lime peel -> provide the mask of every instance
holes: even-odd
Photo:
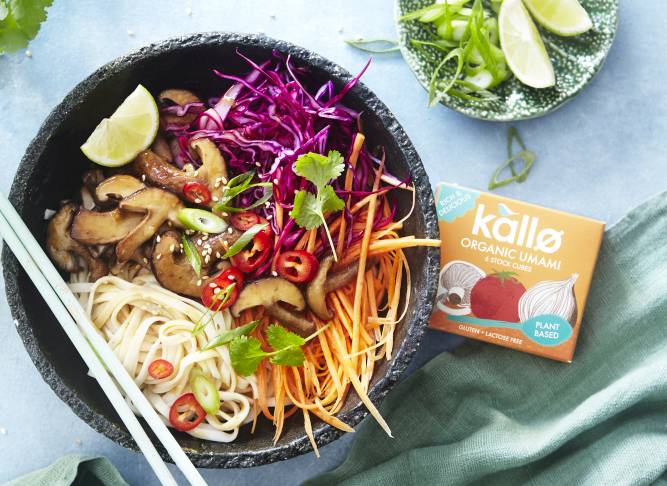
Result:
[[[126,98],[111,116],[102,120],[81,147],[82,152],[93,162],[108,167],[118,167],[126,164],[133,160],[140,152],[148,148],[156,137],[159,127],[159,111],[154,98],[144,86],[138,85],[136,89]]]

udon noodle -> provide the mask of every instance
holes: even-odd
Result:
[[[228,348],[224,346],[205,351],[199,351],[209,340],[232,327],[232,321],[228,311],[212,314],[200,303],[174,293],[161,287],[150,274],[139,275],[130,282],[114,276],[107,276],[87,284],[85,274],[74,274],[71,289],[80,295],[81,302],[94,323],[153,406],[168,425],[170,405],[181,395],[189,391],[188,375],[193,366],[199,366],[214,382],[219,391],[222,404],[216,415],[207,414],[206,420],[187,433],[198,438],[221,442],[234,441],[242,425],[253,419],[252,403],[257,395],[255,376],[244,377],[236,374],[231,364]],[[157,358],[168,360],[174,367],[174,372],[168,378],[157,380],[148,375],[148,365]],[[203,319],[210,319],[203,332],[193,335],[193,328]]]

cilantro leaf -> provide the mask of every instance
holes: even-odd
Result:
[[[51,5],[53,0],[0,0],[0,54],[14,52],[27,46],[29,42],[36,36],[42,23],[47,18],[46,9]]]
[[[294,206],[290,213],[290,217],[292,217],[299,226],[309,230],[326,223],[324,215],[328,213],[342,210],[346,205],[337,195],[331,186],[326,186],[316,196],[309,192],[304,190],[297,191],[294,201]]]
[[[301,347],[297,346],[292,346],[279,351],[274,355],[270,357],[270,362],[275,365],[295,366],[299,366],[303,364],[305,359],[304,353]]]
[[[322,213],[326,214],[327,213],[334,212],[342,210],[345,206],[345,204],[341,198],[336,194],[332,186],[327,186],[319,191],[318,196],[318,200],[320,201]]]
[[[284,328],[276,324],[272,324],[267,328],[266,333],[267,341],[274,350],[280,350],[292,346],[302,346],[305,342],[304,338],[294,333],[288,331]]]
[[[273,324],[267,328],[266,333],[267,340],[273,349],[275,354],[270,357],[270,362],[277,365],[298,366],[303,364],[305,357],[301,347],[306,341],[300,336],[287,330],[280,326]]]
[[[295,173],[313,183],[320,192],[330,181],[338,178],[342,173],[344,169],[344,160],[340,153],[334,150],[329,152],[327,156],[311,152],[302,155],[298,157],[294,165]]]
[[[255,329],[259,322],[257,319],[245,325],[232,329],[223,331],[217,336],[208,342],[201,350],[204,351],[215,348],[228,343],[241,336],[247,335]]]
[[[290,213],[290,217],[294,219],[299,226],[308,230],[318,227],[323,223],[323,219],[321,215],[321,207],[320,203],[315,195],[305,190],[299,190],[296,194],[294,200],[294,206]]]
[[[240,336],[231,341],[229,348],[230,357],[233,368],[239,374],[243,376],[248,376],[254,374],[261,361],[270,354],[262,350],[260,341],[254,337]]]

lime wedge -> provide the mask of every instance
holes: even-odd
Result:
[[[528,12],[520,0],[504,0],[501,6],[499,16],[499,27],[500,43],[508,64],[515,76],[523,83],[534,88],[545,88],[554,86],[555,82],[554,69],[539,33]]]
[[[149,147],[155,138],[159,127],[159,114],[157,104],[148,90],[140,84],[123,102],[110,117],[102,120],[81,148],[86,157],[97,164],[109,167],[118,167],[126,164],[135,158],[138,153]]]
[[[581,34],[589,30],[593,27],[592,21],[586,11],[580,4],[578,0],[524,0],[525,4],[533,16],[544,28],[560,36],[573,36]]]

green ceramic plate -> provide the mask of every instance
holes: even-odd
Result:
[[[545,89],[534,89],[524,85],[513,77],[493,90],[499,99],[483,102],[466,101],[446,94],[441,102],[447,107],[474,118],[496,121],[512,121],[542,116],[558,108],[578,94],[592,79],[601,68],[611,46],[617,29],[619,0],[579,0],[590,16],[594,26],[590,31],[579,36],[566,38],[552,34],[539,28],[553,63],[556,75],[556,87]],[[425,40],[431,39],[435,36],[433,26],[416,21],[398,22],[399,18],[406,13],[433,4],[435,0],[395,0],[395,15],[401,52],[404,58],[423,87],[427,89],[435,63],[409,43],[410,38]],[[441,59],[442,54],[432,51]]]

